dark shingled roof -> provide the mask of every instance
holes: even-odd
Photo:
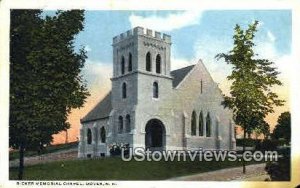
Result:
[[[170,72],[171,76],[173,76],[174,80],[173,78],[173,86],[174,88],[178,86],[178,85],[185,77],[193,68],[196,65],[192,65],[179,69],[172,71],[171,70],[171,74]]]
[[[109,115],[112,109],[111,100],[111,92],[109,92],[107,96],[96,105],[85,117],[81,119],[81,122],[84,123],[101,119],[109,117]],[[174,79],[173,80],[173,87],[175,88],[186,76],[193,68],[196,65],[192,65],[183,68],[172,71],[171,70],[171,75]]]
[[[81,120],[82,123],[86,122],[93,121],[100,119],[107,118],[109,115],[112,109],[111,100],[111,92],[109,92],[92,110],[83,118]]]

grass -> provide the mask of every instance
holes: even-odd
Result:
[[[108,158],[95,159],[81,160],[77,160],[59,161],[31,166],[25,167],[24,176],[24,180],[162,180],[174,177],[181,176],[227,168],[241,166],[242,162],[232,162],[228,161],[220,162],[213,161],[209,162],[205,161],[188,161],[184,162],[182,161],[164,162],[166,161],[152,162],[145,161],[139,162],[134,160],[127,162],[122,161],[121,158],[113,157]],[[9,175],[11,180],[17,179],[18,168],[10,168]]]
[[[56,152],[61,150],[65,150],[73,148],[78,146],[78,142],[72,142],[65,144],[51,145],[45,148],[45,150],[40,153],[43,154],[44,154]],[[14,150],[9,152],[9,160],[12,160],[19,159],[19,152],[18,150]],[[25,153],[25,157],[35,156],[39,154],[38,153],[37,151],[26,151]]]

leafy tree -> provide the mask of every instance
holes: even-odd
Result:
[[[24,153],[26,149],[40,149],[46,144],[50,144],[53,138],[52,135],[68,129],[70,126],[67,120],[72,108],[78,108],[82,106],[86,98],[89,94],[83,79],[80,73],[84,65],[86,57],[85,51],[82,49],[76,52],[73,44],[74,38],[83,28],[84,12],[80,10],[64,11],[57,11],[53,17],[47,16],[43,18],[40,10],[11,10],[10,49],[10,102],[9,143],[10,147],[18,149],[20,154],[19,179],[23,179]]]
[[[257,136],[257,137],[261,135],[261,133],[264,137],[264,139],[268,138],[268,137],[270,133],[270,125],[264,120],[263,120],[256,126],[258,127],[254,128],[254,131]]]
[[[235,123],[242,127],[245,139],[246,133],[251,133],[266,116],[268,114],[274,112],[273,107],[283,105],[283,101],[278,99],[278,95],[270,90],[275,85],[282,85],[282,83],[276,78],[279,73],[273,65],[273,62],[266,59],[259,59],[254,52],[253,48],[255,45],[253,41],[257,29],[258,21],[253,22],[255,23],[249,25],[248,29],[244,30],[238,25],[235,26],[235,32],[233,38],[234,42],[233,49],[227,53],[221,53],[216,56],[217,59],[224,59],[226,63],[232,65],[233,69],[231,74],[226,78],[232,82],[230,89],[230,96],[225,96],[222,104],[226,107],[233,109]],[[245,163],[243,163],[243,171],[245,174]],[[243,146],[243,151],[245,151],[245,146]]]
[[[284,139],[286,144],[289,144],[291,140],[291,116],[290,112],[284,112],[283,114],[282,112],[278,119],[277,124],[274,129],[273,131],[272,138],[277,139],[277,140],[281,138]]]

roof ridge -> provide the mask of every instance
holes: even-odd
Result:
[[[191,65],[190,65],[180,68],[170,71],[172,72],[180,70],[187,68],[193,67],[197,64],[193,64]]]
[[[171,76],[173,76],[173,84],[172,82],[173,88],[176,88],[184,79],[188,74],[196,65],[197,64],[192,64],[194,65],[191,65],[178,69],[171,71]]]
[[[80,121],[82,122],[80,123],[92,121],[94,120],[106,118],[108,117],[111,110],[112,110],[111,99],[111,90],[91,109]]]

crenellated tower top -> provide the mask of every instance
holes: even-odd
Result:
[[[151,37],[158,40],[161,40],[167,43],[171,43],[171,36],[160,32],[154,31],[150,29],[146,29],[138,26],[132,29],[118,35],[114,37],[113,38],[113,45],[118,43],[124,40],[137,35]]]

